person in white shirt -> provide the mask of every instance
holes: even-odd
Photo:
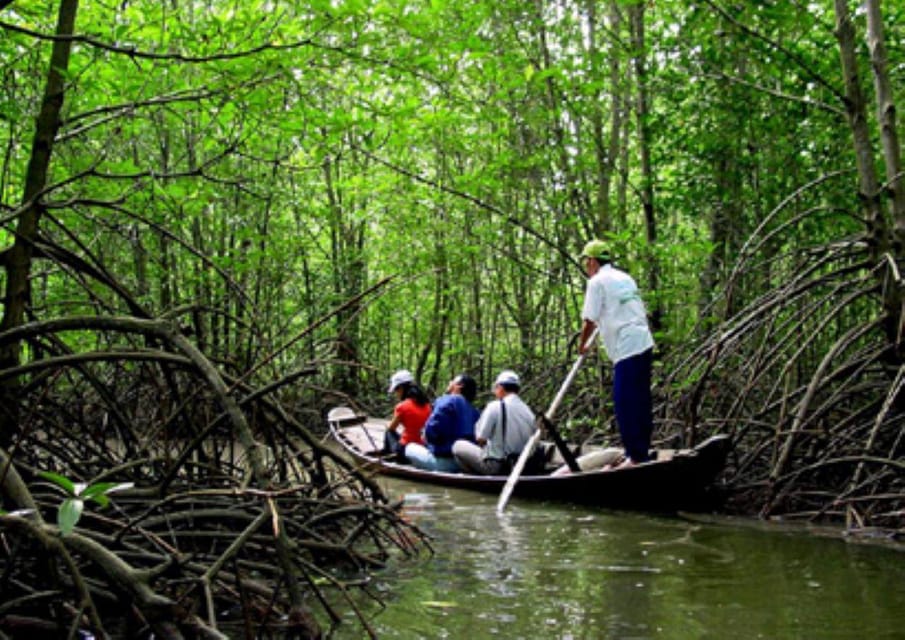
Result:
[[[510,370],[504,370],[497,376],[493,389],[496,400],[489,402],[483,411],[475,427],[476,444],[466,440],[457,440],[453,445],[452,452],[458,465],[464,472],[481,475],[504,475],[509,473],[509,457],[518,457],[535,431],[535,415],[519,396],[520,382],[518,375]]]
[[[579,345],[580,353],[585,353],[589,347],[587,342],[596,326],[599,331],[608,357],[614,363],[613,398],[617,424],[626,454],[625,466],[648,461],[653,426],[651,389],[652,356],[654,343],[648,324],[646,312],[635,282],[627,273],[613,266],[606,244],[598,239],[586,243],[581,255],[588,278],[582,314],[582,327]]]

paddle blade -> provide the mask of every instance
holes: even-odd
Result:
[[[520,476],[528,460],[534,451],[539,441],[541,434],[540,429],[537,429],[524,447],[505,484],[498,500],[497,509],[497,514],[502,514]]]

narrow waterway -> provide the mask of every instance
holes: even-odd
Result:
[[[692,520],[512,500],[504,516],[495,514],[495,497],[393,481],[387,484],[391,496],[405,496],[406,516],[433,537],[434,556],[396,564],[378,576],[375,588],[387,605],[372,618],[379,637],[398,639],[442,638],[477,640],[482,638],[633,639],[882,639],[905,638],[905,552],[886,547],[857,544],[804,532],[720,522],[704,524]],[[336,629],[333,638],[362,638],[362,630],[353,621]]]

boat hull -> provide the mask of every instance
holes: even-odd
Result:
[[[699,509],[711,506],[715,498],[713,482],[725,463],[729,448],[729,437],[719,434],[710,438],[693,449],[658,451],[657,460],[624,468],[605,471],[593,470],[553,476],[549,475],[521,476],[512,495],[521,498],[613,508],[666,511]],[[386,421],[357,415],[346,408],[332,410],[328,420],[333,437],[364,470],[371,473],[442,486],[494,494],[501,492],[508,476],[486,476],[428,471],[382,457],[379,453]]]

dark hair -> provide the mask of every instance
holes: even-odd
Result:
[[[520,385],[512,383],[499,383],[499,386],[508,392],[512,393],[516,393],[520,390]]]
[[[470,402],[473,402],[476,396],[477,390],[477,382],[469,375],[464,373],[456,376],[455,381],[462,386],[462,396]]]
[[[414,383],[404,383],[399,386],[403,389],[403,399],[412,398],[418,406],[423,406],[429,403],[429,399],[423,390]]]

